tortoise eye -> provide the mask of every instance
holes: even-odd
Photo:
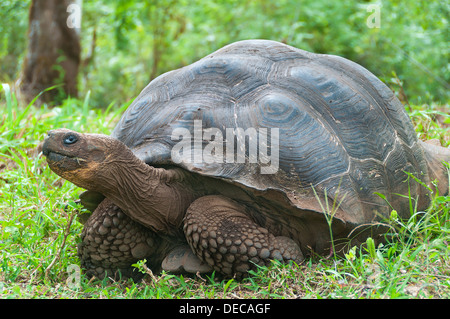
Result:
[[[76,135],[71,134],[64,137],[63,143],[67,145],[73,144],[77,142],[78,139]]]

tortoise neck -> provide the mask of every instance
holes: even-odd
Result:
[[[188,186],[190,182],[185,182],[189,175],[180,169],[170,169],[156,168],[148,165],[139,159],[130,151],[124,156],[110,164],[111,166],[109,177],[101,187],[101,192],[124,211],[129,217],[156,232],[171,235],[178,231],[181,226],[185,211],[190,204],[196,197]]]

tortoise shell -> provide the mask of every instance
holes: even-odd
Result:
[[[239,186],[269,200],[283,201],[304,211],[319,213],[330,213],[324,206],[339,202],[340,208],[334,217],[346,223],[358,225],[388,217],[393,207],[406,217],[409,215],[409,200],[397,194],[410,194],[420,197],[419,206],[428,205],[424,186],[407,178],[409,173],[430,184],[426,157],[409,118],[402,105],[389,88],[370,72],[358,64],[337,56],[310,53],[281,43],[263,40],[248,40],[231,44],[186,67],[164,74],[153,80],[131,104],[111,134],[130,148],[140,159],[153,166],[176,165],[194,173],[219,179]],[[181,133],[192,134],[181,153],[180,143],[182,137]],[[203,157],[213,147],[212,160]]]

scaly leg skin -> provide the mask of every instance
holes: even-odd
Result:
[[[81,263],[81,267],[85,270],[88,277],[96,276],[101,279],[107,276],[116,280],[120,278],[132,278],[138,281],[143,275],[131,265],[141,259],[148,258],[155,255],[156,248],[159,244],[159,239],[156,234],[130,219],[120,208],[115,205],[109,200],[104,199],[87,221],[81,235],[81,241],[78,245],[78,253]],[[149,261],[158,265],[162,261]]]
[[[249,269],[253,268],[254,264],[261,265],[269,265],[271,260],[275,259],[284,262],[292,261],[299,263],[304,259],[300,248],[292,239],[282,236],[276,237],[267,230],[253,222],[245,212],[245,208],[232,200],[222,196],[211,195],[202,197],[193,202],[187,210],[184,223],[184,230],[188,243],[196,255],[217,271],[227,276],[235,276],[240,278],[246,275]]]

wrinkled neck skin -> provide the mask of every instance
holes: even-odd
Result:
[[[202,195],[189,188],[193,183],[185,180],[194,177],[180,169],[164,169],[151,167],[136,157],[128,148],[118,156],[114,156],[114,160],[109,161],[103,169],[95,190],[103,194],[123,210],[129,217],[160,234],[173,235],[180,230],[185,211],[192,201]]]

